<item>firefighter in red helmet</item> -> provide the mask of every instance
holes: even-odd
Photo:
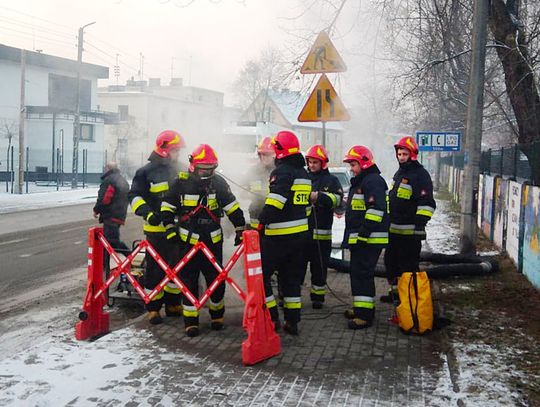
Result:
[[[309,223],[311,239],[309,239],[306,251],[306,262],[305,272],[309,264],[311,277],[311,286],[310,295],[313,309],[321,309],[325,300],[327,269],[331,253],[332,239],[332,230],[334,209],[340,205],[343,197],[343,191],[339,180],[328,171],[328,154],[323,145],[314,145],[307,151],[306,158],[309,177],[312,183],[312,191],[310,195],[310,205],[308,209]]]
[[[404,272],[418,271],[422,240],[426,239],[425,227],[436,209],[436,205],[433,195],[433,189],[431,177],[427,171],[417,160],[419,150],[415,139],[409,135],[400,139],[394,146],[399,168],[393,178],[393,184],[389,194],[390,223],[389,234],[389,243],[384,257],[390,289],[389,294],[381,297],[382,302],[392,302],[398,299],[395,288],[397,278]]]
[[[162,199],[169,189],[169,183],[178,175],[178,160],[180,149],[185,147],[184,140],[178,132],[171,130],[165,130],[157,136],[154,150],[148,159],[148,163],[137,170],[132,182],[131,188],[128,195],[133,212],[144,219],[143,231],[147,239],[165,261],[170,263],[173,248],[166,240],[166,228],[162,222],[160,211]],[[146,306],[150,323],[155,324],[161,323],[162,319],[159,312],[164,302],[167,316],[182,316],[180,290],[171,282],[151,301]],[[144,287],[149,292],[155,288],[164,276],[164,272],[156,261],[147,252],[146,259],[146,268],[144,278]]]
[[[277,270],[284,297],[284,316],[285,322],[284,329],[288,334],[297,335],[301,309],[301,286],[304,275],[304,252],[308,237],[309,228],[306,210],[309,204],[311,189],[311,182],[304,167],[305,162],[300,150],[299,141],[295,134],[289,131],[281,131],[271,140],[276,156],[276,167],[269,176],[269,192],[266,197],[264,206],[259,216],[261,235],[261,249],[263,273],[265,285],[266,303],[276,328],[279,329],[280,325],[277,304],[272,292],[271,279],[272,274]]]
[[[352,329],[363,329],[371,326],[374,318],[375,298],[375,268],[382,250],[388,242],[388,232],[389,218],[387,208],[387,185],[379,170],[369,149],[363,146],[352,146],[344,157],[344,162],[348,162],[354,175],[351,182],[346,212],[346,225],[344,245],[350,249],[351,257],[351,264],[350,275],[353,300],[353,309],[345,311],[345,316],[349,318],[348,327]]]
[[[172,184],[162,203],[161,212],[164,223],[168,229],[167,240],[175,242],[178,248],[176,252],[182,255],[198,242],[204,242],[215,256],[218,263],[222,263],[223,232],[221,226],[221,218],[225,213],[236,228],[235,245],[239,245],[245,225],[244,215],[226,180],[215,173],[218,163],[218,158],[214,149],[208,143],[197,146],[189,157],[189,173],[184,177],[178,177]],[[198,280],[201,271],[209,287],[218,275],[218,272],[209,261],[203,252],[199,251],[186,265],[181,272],[183,281],[192,294],[198,297]],[[225,286],[222,282],[211,296],[209,302],[209,310],[212,330],[221,330],[224,326],[224,300]],[[183,314],[187,336],[194,337],[199,334],[199,312],[185,295],[183,301]],[[175,226],[176,218],[178,222],[178,230]]]

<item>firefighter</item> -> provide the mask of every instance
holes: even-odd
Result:
[[[351,180],[351,184],[346,212],[345,245],[350,248],[351,258],[351,263],[350,275],[353,300],[353,309],[345,311],[345,316],[349,318],[348,327],[352,329],[364,329],[370,327],[373,323],[375,307],[375,284],[374,280],[375,268],[382,250],[388,244],[388,234],[389,218],[387,208],[387,185],[374,161],[371,151],[367,147],[357,145],[350,148],[343,160],[349,164],[354,176]]]
[[[252,193],[250,197],[251,201],[248,210],[250,218],[250,227],[253,229],[258,229],[259,221],[259,215],[264,205],[265,199],[268,192],[268,182],[270,174],[275,167],[274,161],[275,155],[271,142],[272,138],[270,137],[264,137],[258,145],[257,148],[257,154],[260,162],[250,172],[249,191]]]
[[[389,236],[389,242],[384,258],[390,289],[389,294],[380,298],[382,302],[392,302],[397,299],[396,290],[397,278],[404,272],[418,271],[422,241],[426,239],[425,227],[435,211],[436,205],[433,195],[433,189],[431,177],[425,168],[417,161],[418,153],[418,146],[414,138],[409,135],[400,139],[394,146],[399,167],[393,178],[393,183],[389,196],[390,223]]]
[[[165,261],[169,263],[174,247],[166,240],[166,229],[161,220],[160,212],[162,199],[169,190],[169,183],[178,176],[177,163],[180,151],[185,145],[184,141],[180,134],[172,130],[165,130],[157,136],[154,150],[148,159],[149,163],[137,170],[132,182],[129,198],[133,212],[144,219],[143,231],[148,241]],[[146,305],[150,324],[158,324],[163,322],[159,312],[164,302],[167,316],[182,316],[180,289],[170,281],[165,288]],[[164,272],[157,262],[146,252],[146,268],[144,278],[144,286],[147,292],[153,290],[164,277]]]
[[[225,213],[236,229],[235,245],[240,245],[245,224],[244,214],[225,179],[215,173],[218,163],[217,155],[213,148],[207,144],[198,145],[189,157],[189,173],[175,180],[162,203],[161,212],[164,223],[168,229],[167,239],[181,246],[181,253],[185,253],[197,242],[204,242],[214,255],[218,263],[222,263],[223,232],[219,221]],[[182,280],[193,295],[198,296],[198,284],[199,275],[201,271],[209,287],[219,273],[200,250],[184,267],[181,271]],[[225,284],[221,283],[211,296],[209,302],[209,310],[212,330],[221,330],[224,326],[224,302]],[[199,335],[199,312],[185,295],[183,301],[183,312],[186,334],[191,338]],[[179,230],[172,228],[175,224],[175,217],[178,217]]]
[[[276,167],[272,172],[269,179],[269,191],[259,218],[262,237],[261,246],[262,263],[266,298],[266,303],[277,331],[280,327],[279,315],[275,298],[272,291],[271,277],[275,270],[279,273],[279,278],[284,297],[284,317],[285,321],[284,330],[289,334],[298,335],[298,324],[300,320],[301,302],[301,286],[304,275],[304,254],[309,232],[308,220],[306,212],[311,192],[311,182],[304,167],[305,162],[300,150],[299,142],[295,134],[289,131],[281,131],[271,140],[276,156]]]
[[[325,298],[325,289],[328,264],[331,252],[332,240],[332,229],[334,209],[340,205],[343,197],[343,191],[339,180],[328,171],[328,153],[322,145],[315,145],[308,150],[306,157],[309,177],[312,183],[312,191],[310,195],[311,207],[308,207],[309,223],[311,238],[308,242],[308,247],[306,251],[306,271],[309,263],[311,275],[311,284],[310,297],[313,309],[322,309]]]

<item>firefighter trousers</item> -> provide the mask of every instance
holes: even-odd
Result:
[[[198,251],[196,255],[192,258],[180,272],[181,279],[195,297],[199,297],[199,276],[201,272],[205,279],[208,288],[217,277],[219,273],[210,262],[203,252]],[[212,320],[223,318],[225,310],[224,302],[225,288],[225,283],[221,283],[212,294],[208,303],[210,316]],[[197,326],[199,322],[199,312],[193,304],[184,296],[183,299],[183,313],[185,326]],[[218,263],[222,264],[222,244],[208,244],[208,248],[212,251]]]
[[[327,272],[331,249],[332,244],[331,240],[319,240],[309,239],[307,244],[305,272],[307,274],[308,265],[311,276],[311,284],[310,297],[312,302],[324,302],[326,291]]]
[[[350,271],[351,287],[353,299],[353,309],[355,318],[360,318],[370,323],[374,318],[375,296],[375,268],[382,250],[382,247],[378,245],[372,245],[361,243],[350,248],[351,256],[351,266]]]
[[[274,272],[278,272],[279,279],[284,298],[284,320],[294,324],[300,321],[301,305],[301,287],[305,273],[305,256],[304,252],[306,247],[308,236],[307,232],[283,236],[273,237],[263,236],[261,243],[261,253],[265,292],[266,300],[266,304],[269,310],[273,321],[279,321],[279,315],[271,284],[271,277]]]
[[[156,295],[153,300],[146,304],[147,311],[159,311],[163,304],[174,306],[181,304],[181,291],[173,282],[169,281],[162,292]],[[171,265],[171,259],[175,258],[173,254],[175,250],[178,250],[178,246],[168,241],[163,234],[154,233],[145,235],[147,240],[163,259],[167,264]],[[153,290],[160,282],[164,278],[165,273],[156,261],[147,252],[145,258],[146,262],[146,266],[144,278],[144,286],[146,290]]]
[[[420,238],[413,236],[402,236],[390,233],[389,236],[389,242],[387,247],[385,250],[384,260],[388,281],[392,284],[397,284],[396,279],[404,272],[419,271],[420,252],[422,243]]]

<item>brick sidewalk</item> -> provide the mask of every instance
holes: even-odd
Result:
[[[369,329],[356,331],[348,330],[343,312],[351,302],[349,275],[330,271],[328,283],[335,295],[328,294],[324,310],[311,310],[308,286],[303,289],[304,306],[299,336],[295,337],[282,333],[282,354],[252,367],[243,367],[241,360],[241,344],[246,336],[242,327],[243,303],[229,286],[226,292],[226,330],[218,332],[210,331],[208,313],[204,308],[201,313],[201,335],[196,338],[185,337],[183,323],[180,318],[165,318],[164,325],[152,326],[143,318],[135,323],[135,328],[149,331],[169,355],[175,352],[192,358],[197,363],[159,357],[163,350],[156,350],[155,355],[162,371],[160,385],[165,387],[167,399],[176,405],[211,406],[215,405],[234,406],[262,405],[273,406],[324,406],[417,405],[426,405],[426,398],[436,387],[435,373],[441,370],[442,341],[438,332],[422,337],[406,336],[388,321],[392,313],[392,305],[377,303],[375,325]],[[378,297],[387,290],[386,282],[382,279],[376,279]],[[236,267],[231,276],[243,283],[241,267]],[[159,404],[161,400],[147,400],[152,404]]]

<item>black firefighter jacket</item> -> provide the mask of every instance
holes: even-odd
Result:
[[[128,197],[129,185],[118,169],[111,169],[101,176],[101,183],[96,203],[93,209],[94,213],[99,214],[99,223],[110,222],[120,224],[124,224],[126,217],[128,202]]]
[[[138,169],[133,179],[129,195],[129,199],[133,212],[144,219],[143,230],[145,234],[153,233],[162,234],[166,231],[165,227],[161,224],[157,225],[150,225],[147,221],[148,215],[152,212],[159,215],[161,206],[162,199],[169,190],[169,183],[179,176],[176,168],[168,158],[162,158],[153,151],[146,165]]]
[[[225,179],[216,174],[209,178],[203,180],[192,173],[183,173],[188,176],[179,177],[172,182],[169,191],[165,196],[161,206],[161,213],[164,225],[168,228],[175,225],[175,218],[178,217],[179,234],[182,241],[194,245],[200,240],[209,246],[213,245],[222,244],[223,236],[220,220],[226,214],[237,231],[245,229],[245,221],[243,212]]]
[[[400,165],[400,167],[393,177],[393,183],[392,188],[389,194],[390,226],[389,230],[391,234],[406,236],[414,236],[425,239],[425,227],[427,223],[431,218],[436,208],[436,204],[433,195],[433,190],[432,181],[430,175],[420,163],[416,161],[409,161]]]
[[[307,172],[304,167],[305,162],[303,157],[300,153],[276,160],[276,168],[272,171],[269,181],[269,192],[265,200],[265,204],[259,216],[260,225],[264,225],[264,236],[272,238],[289,237],[296,234],[309,231],[307,212],[307,208],[312,187]]]
[[[343,197],[343,191],[339,180],[326,169],[315,173],[309,172],[309,177],[312,183],[312,191],[318,191],[317,201],[308,207],[309,221],[309,226],[313,233],[311,237],[315,240],[332,240],[332,230],[334,209],[340,205]]]
[[[351,179],[351,186],[346,211],[346,225],[344,245],[350,247],[351,249],[363,244],[374,245],[386,245],[388,242],[388,233],[389,221],[387,197],[387,184],[380,174],[380,170],[374,165]]]

